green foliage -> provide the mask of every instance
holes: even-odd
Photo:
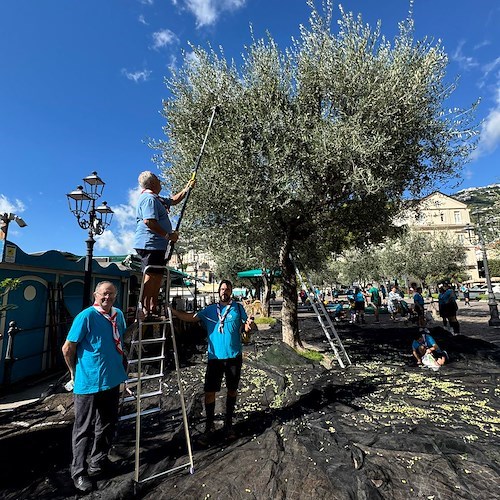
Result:
[[[500,277],[500,259],[492,259],[488,258],[488,262],[490,274],[491,277]]]
[[[13,290],[19,286],[21,282],[19,279],[7,278],[0,282],[0,299],[5,295],[11,290]],[[13,304],[1,305],[0,303],[0,318],[5,311],[17,308],[17,306]]]
[[[422,283],[435,283],[445,280],[461,281],[466,278],[466,249],[459,241],[446,234],[423,233],[415,230],[408,230],[401,238],[388,241],[384,248],[382,257],[384,274],[388,276],[401,278],[406,277],[411,277]]]
[[[171,187],[184,185],[200,149],[212,106],[220,105],[205,151],[205,155],[184,221],[183,234],[198,235],[220,264],[237,256],[249,267],[251,262],[267,268],[282,266],[285,298],[296,301],[293,268],[288,261],[289,252],[298,253],[304,266],[314,269],[331,253],[355,246],[361,247],[381,242],[391,230],[393,218],[399,211],[403,193],[416,196],[457,175],[475,144],[476,127],[472,122],[472,109],[443,109],[455,86],[444,83],[447,57],[440,44],[413,40],[413,21],[409,19],[401,23],[399,33],[392,43],[381,35],[379,25],[373,29],[351,14],[341,11],[337,31],[332,33],[333,8],[331,0],[325,0],[321,14],[310,0],[311,14],[309,27],[302,26],[300,36],[283,52],[272,38],[254,40],[244,51],[241,65],[227,61],[222,48],[218,53],[211,48],[192,47],[193,52],[166,82],[173,97],[164,102],[165,130],[168,140],[152,143],[158,152],[156,159]]]
[[[271,326],[274,326],[277,322],[276,318],[268,317],[258,317],[254,318],[254,323],[257,324],[267,324]]]
[[[321,362],[322,361],[324,356],[319,352],[318,351],[310,350],[302,350],[298,352],[299,354],[307,359],[317,362]]]

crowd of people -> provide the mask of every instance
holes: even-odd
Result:
[[[75,418],[72,436],[72,453],[71,475],[76,488],[81,492],[90,492],[94,485],[92,479],[108,472],[113,467],[108,457],[118,419],[120,386],[127,380],[126,365],[122,344],[126,325],[123,313],[114,307],[118,291],[113,283],[104,281],[97,284],[94,293],[94,304],[76,315],[62,350],[71,378],[68,388],[73,389]],[[234,437],[233,420],[242,366],[242,348],[241,335],[255,328],[253,317],[249,317],[242,304],[232,298],[233,285],[229,280],[221,280],[218,291],[218,301],[196,312],[188,312],[172,309],[173,316],[185,322],[201,322],[207,331],[208,359],[204,382],[205,431],[199,439],[201,444],[209,443],[215,431],[214,419],[216,394],[221,388],[224,378],[227,390],[224,435],[229,439]],[[136,211],[135,248],[140,257],[145,278],[143,295],[138,306],[138,318],[143,322],[159,321],[161,313],[158,308],[158,297],[168,241],[175,243],[179,236],[172,228],[169,216],[170,206],[180,203],[194,186],[194,182],[189,180],[184,189],[170,198],[160,198],[161,182],[154,173],[147,171],[141,173],[138,180],[142,191]],[[418,365],[438,370],[449,357],[437,344],[426,327],[426,303],[422,288],[413,283],[409,289],[412,305],[405,300],[405,295],[398,285],[368,283],[365,287],[356,286],[347,296],[348,305],[345,309],[336,289],[324,294],[318,290],[313,291],[317,299],[327,302],[337,319],[349,318],[352,324],[365,324],[367,308],[372,310],[375,325],[380,323],[380,311],[385,306],[393,322],[399,316],[412,318],[418,325],[411,347]],[[438,309],[444,327],[451,328],[454,334],[460,334],[460,327],[457,317],[457,295],[450,283],[439,284]],[[305,291],[301,291],[298,298],[303,305],[310,299]],[[464,285],[460,289],[464,296],[465,304],[469,305],[468,288]]]

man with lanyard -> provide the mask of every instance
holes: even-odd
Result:
[[[94,294],[94,305],[85,309],[76,316],[62,348],[63,357],[69,369],[74,388],[74,408],[75,418],[72,436],[73,460],[71,466],[71,474],[76,488],[83,492],[90,492],[93,486],[89,476],[98,476],[110,469],[111,463],[108,458],[118,417],[119,397],[119,387],[127,378],[123,363],[122,341],[126,326],[123,312],[113,307],[118,289],[110,282],[104,281],[97,284]],[[87,455],[90,449],[90,454],[87,467]]]
[[[215,429],[214,422],[216,392],[220,391],[223,376],[225,376],[227,390],[226,409],[224,432],[227,439],[231,439],[235,437],[232,424],[242,366],[242,356],[241,333],[242,326],[248,334],[254,326],[253,317],[248,317],[242,305],[238,302],[232,301],[232,283],[228,280],[222,280],[219,286],[219,302],[208,306],[194,314],[177,310],[172,310],[173,315],[186,322],[196,322],[201,321],[208,331],[208,361],[204,384],[206,419],[205,433],[199,441],[203,444],[208,443]]]
[[[178,238],[178,232],[173,232],[168,213],[171,205],[175,205],[181,202],[189,191],[194,185],[194,180],[190,180],[185,188],[171,198],[163,198],[159,196],[161,189],[161,182],[155,174],[149,171],[143,171],[137,179],[142,190],[136,209],[136,229],[134,239],[134,247],[141,259],[142,271],[148,266],[165,266],[165,255],[168,239],[175,243]],[[145,321],[158,319],[156,315],[160,312],[157,309],[158,297],[164,271],[160,269],[152,269],[145,274],[144,287],[141,307],[143,311]]]
[[[422,360],[425,354],[431,354],[439,366],[444,365],[448,358],[446,351],[441,350],[431,335],[428,329],[421,329],[415,334],[412,346],[413,355],[416,359],[419,366],[425,369],[425,365],[423,365]]]

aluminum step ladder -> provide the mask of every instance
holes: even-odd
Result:
[[[311,302],[311,304],[333,352],[341,368],[349,367],[352,363],[348,354],[326,309],[322,301],[315,290],[313,285],[310,279],[305,272],[300,272],[296,264],[294,259],[290,256],[294,266],[296,274],[300,282],[302,288],[307,294]]]
[[[190,474],[194,473],[194,465],[185,400],[182,385],[176,340],[171,310],[168,306],[170,293],[170,273],[167,266],[147,266],[144,270],[142,278],[138,304],[141,304],[144,291],[144,280],[146,272],[155,270],[163,272],[165,287],[165,316],[160,316],[157,321],[145,323],[141,317],[140,307],[138,305],[135,326],[135,331],[132,337],[127,358],[127,379],[120,403],[120,422],[135,419],[135,461],[134,480],[137,485],[188,467]],[[166,365],[166,342],[171,340],[184,429],[189,461],[183,464],[147,477],[141,477],[140,471],[141,465],[140,449],[142,418],[158,413],[162,410],[161,401],[163,390]]]

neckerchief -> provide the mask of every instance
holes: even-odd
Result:
[[[153,195],[162,205],[166,210],[168,214],[170,212],[170,208],[167,204],[164,198],[163,198],[156,193],[149,189],[143,189],[141,192],[141,194],[146,193]]]
[[[230,300],[226,307],[225,311],[221,314],[220,301],[217,305],[217,313],[219,321],[219,325],[218,329],[221,334],[223,333],[223,329],[225,320],[230,310],[232,302],[232,300]]]
[[[120,336],[116,320],[117,316],[117,311],[113,306],[111,309],[111,315],[105,312],[103,308],[98,304],[96,303],[92,306],[101,314],[112,324],[113,339],[116,348],[119,354],[123,355],[123,350]]]

